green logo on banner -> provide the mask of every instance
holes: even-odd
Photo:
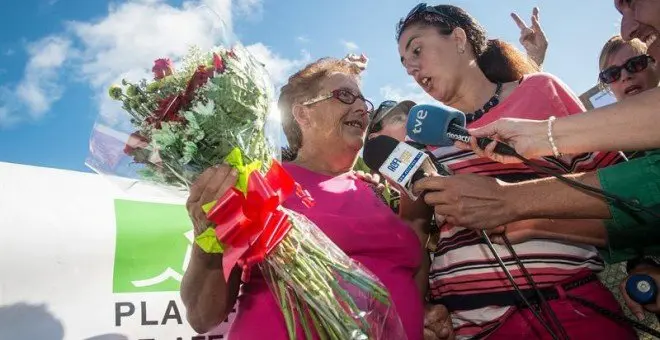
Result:
[[[192,248],[193,237],[192,224],[183,205],[166,204],[123,200],[115,200],[116,230],[116,245],[113,281],[113,293],[178,291],[183,274],[187,266]]]

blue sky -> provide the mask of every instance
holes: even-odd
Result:
[[[87,155],[89,133],[99,112],[107,113],[117,109],[104,97],[107,86],[123,76],[141,76],[157,57],[179,57],[190,43],[206,46],[219,40],[218,30],[199,20],[199,4],[204,4],[215,10],[229,25],[235,36],[266,64],[276,82],[280,82],[306,62],[325,56],[343,57],[347,52],[364,53],[370,57],[369,67],[363,79],[363,92],[377,105],[381,100],[409,98],[420,101],[425,97],[400,67],[394,36],[395,23],[418,2],[398,0],[314,0],[140,0],[107,2],[83,0],[25,0],[1,2],[0,13],[0,161],[83,171],[90,171],[83,165]],[[533,6],[539,6],[541,22],[550,43],[544,70],[559,76],[579,95],[594,84],[597,74],[597,56],[604,42],[612,35],[618,33],[620,18],[611,1],[595,0],[498,0],[446,1],[465,8],[485,26],[490,35],[518,44],[519,30],[508,14],[513,10],[528,21]]]

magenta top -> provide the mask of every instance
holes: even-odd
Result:
[[[351,172],[335,177],[318,174],[304,168],[288,163],[283,166],[312,196],[317,203],[313,208],[306,208],[294,194],[283,206],[303,214],[316,224],[327,236],[349,256],[363,265],[378,277],[388,289],[406,332],[409,340],[422,340],[423,326],[423,307],[419,291],[415,283],[414,276],[420,264],[421,249],[419,241],[412,229],[396,216],[374,193],[371,188]],[[244,285],[238,299],[237,314],[227,337],[232,340],[271,339],[277,340],[288,338],[285,321],[273,295],[256,268],[250,282]],[[304,334],[299,324],[297,338],[304,339]]]

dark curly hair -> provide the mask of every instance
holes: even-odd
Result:
[[[436,27],[440,35],[449,35],[458,27],[464,30],[479,67],[488,79],[494,83],[503,83],[520,80],[526,74],[541,71],[538,65],[512,45],[499,39],[487,39],[487,31],[471,15],[461,8],[453,5],[438,5],[433,7],[434,11],[422,10],[400,20],[396,29],[396,40],[399,41],[402,34],[408,27],[417,26]]]

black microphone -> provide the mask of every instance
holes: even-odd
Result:
[[[405,143],[412,146],[421,151],[425,152],[429,157],[436,169],[438,174],[441,176],[449,176],[453,174],[452,170],[440,161],[432,152],[428,150],[424,144],[408,140],[410,141],[405,141]]]
[[[365,144],[363,154],[363,160],[370,169],[379,173],[401,192],[406,193],[411,199],[416,200],[419,196],[412,194],[412,187],[415,182],[433,172],[438,172],[430,158],[425,152],[405,143],[400,142],[395,139],[388,136],[382,135],[369,140]]]
[[[465,115],[461,112],[445,105],[435,105],[422,104],[412,107],[409,112],[407,124],[407,134],[409,138],[418,143],[431,146],[439,146],[444,147],[453,145],[455,141],[459,141],[469,143],[472,137],[465,127],[466,121]],[[517,155],[515,149],[501,142],[497,142],[494,151],[500,154],[513,156]],[[489,138],[479,137],[476,144],[483,149],[494,140]]]

